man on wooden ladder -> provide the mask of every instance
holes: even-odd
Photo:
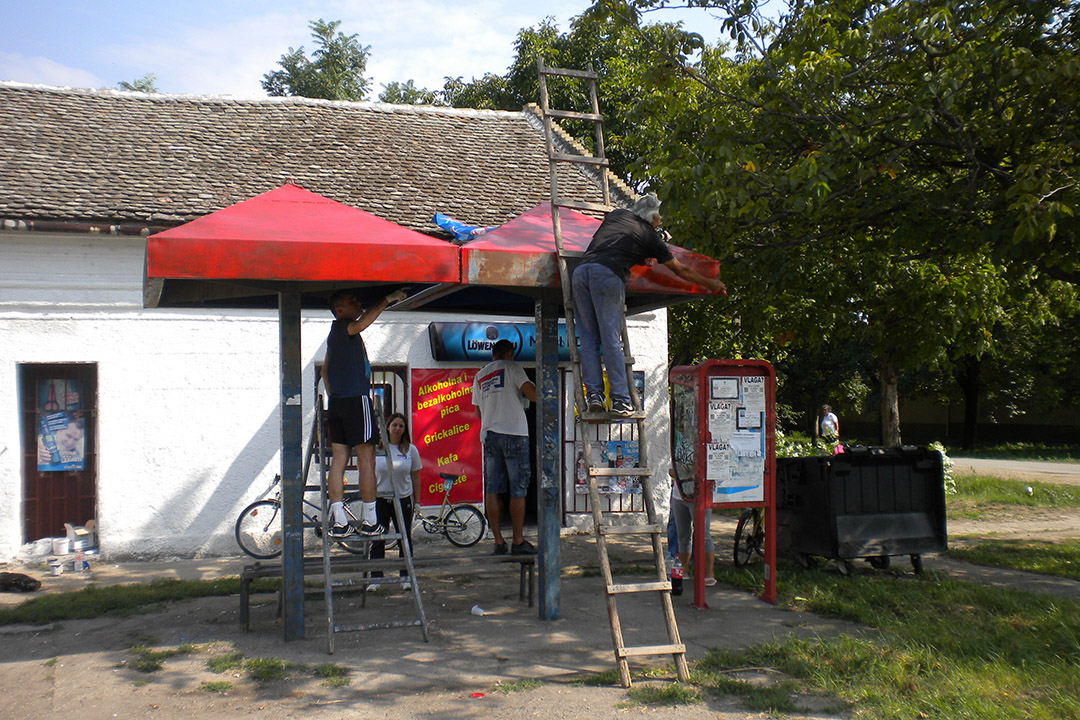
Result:
[[[599,227],[572,278],[575,324],[580,344],[580,358],[582,381],[585,387],[589,413],[605,413],[601,356],[608,374],[612,415],[628,418],[634,411],[627,382],[622,334],[625,318],[625,283],[631,267],[653,257],[685,281],[705,287],[713,293],[726,295],[725,283],[705,277],[673,256],[657,227],[661,223],[660,203],[654,192],[636,199],[631,211],[619,208],[610,212]]]

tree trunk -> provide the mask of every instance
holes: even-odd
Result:
[[[976,440],[978,404],[981,391],[981,361],[973,357],[966,357],[959,363],[954,376],[956,381],[963,393],[965,410],[962,443],[962,447],[969,450],[974,448]]]
[[[881,404],[881,444],[886,447],[894,447],[901,445],[899,408],[898,401],[898,382],[896,369],[887,355],[882,355],[878,361]]]

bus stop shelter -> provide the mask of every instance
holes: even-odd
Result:
[[[280,432],[283,515],[283,612],[285,640],[304,636],[302,516],[303,476],[302,360],[300,339],[301,311],[304,307],[325,309],[328,296],[337,289],[352,288],[362,300],[378,298],[395,289],[405,288],[409,297],[394,308],[469,315],[483,314],[534,315],[537,341],[537,426],[541,431],[537,450],[539,610],[541,619],[559,618],[559,493],[562,466],[559,461],[558,322],[563,310],[549,203],[544,203],[462,247],[408,229],[290,184],[286,185],[148,238],[144,282],[145,307],[276,308],[279,316]],[[691,300],[703,292],[661,266],[638,266],[627,284],[628,313],[642,312]],[[584,250],[601,221],[563,207],[560,220],[566,251]],[[718,262],[672,245],[675,256],[707,277],[718,278]]]

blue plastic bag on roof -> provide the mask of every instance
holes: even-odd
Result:
[[[432,220],[440,227],[451,233],[454,237],[453,241],[457,244],[462,244],[481,236],[497,228],[499,226],[490,226],[484,227],[467,225],[451,218],[440,213],[436,212]]]

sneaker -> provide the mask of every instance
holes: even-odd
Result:
[[[604,397],[602,393],[593,392],[588,394],[587,401],[587,412],[592,413],[604,413],[606,410],[604,401]]]
[[[528,541],[523,539],[522,543],[511,545],[511,555],[531,555],[536,554],[536,548]]]
[[[630,417],[635,412],[632,404],[626,401],[616,399],[612,401],[612,407],[611,414],[620,417]]]
[[[378,523],[373,524],[365,522],[361,525],[359,532],[361,535],[368,536],[376,536],[385,534],[386,529],[382,524]]]
[[[402,591],[404,591],[408,592],[412,590],[412,586],[411,582],[407,581],[401,583],[401,587]]]
[[[508,551],[508,547],[506,542],[504,542],[495,544],[493,555],[505,555]]]
[[[329,537],[336,539],[346,538],[347,537],[354,533],[354,528],[348,524],[336,524],[331,525],[328,531]]]

